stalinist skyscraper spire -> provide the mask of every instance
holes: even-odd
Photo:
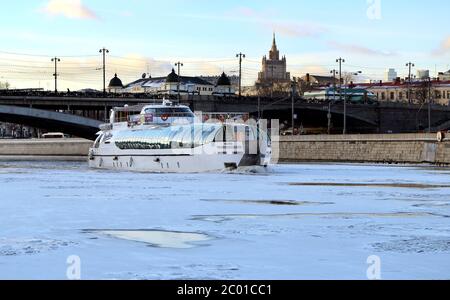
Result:
[[[272,47],[270,51],[269,56],[270,60],[279,60],[279,52],[277,48],[276,41],[276,36],[274,32],[273,34],[273,42]]]
[[[276,39],[276,35],[277,34],[273,33],[273,39],[272,46],[269,52],[269,57],[264,56],[262,60],[262,71],[258,75],[257,86],[263,87],[264,86],[271,86],[276,83],[290,83],[290,74],[287,70],[287,66],[286,57],[283,56],[280,60],[280,53],[277,46]]]

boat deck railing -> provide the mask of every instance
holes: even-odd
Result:
[[[176,112],[168,114],[162,113],[133,114],[134,113],[124,113],[116,114],[113,124],[110,119],[107,123],[100,126],[100,130],[111,130],[118,125],[131,127],[143,125],[168,125],[176,123],[207,123],[225,123],[228,121],[241,121],[246,122],[250,119],[250,115],[247,113],[197,113],[194,114],[185,112]]]
[[[115,117],[115,123],[123,123],[127,122],[131,124],[137,125],[148,124],[157,123],[155,124],[164,123],[170,123],[180,119],[186,119],[195,120],[199,122],[205,122],[215,120],[222,122],[229,120],[241,120],[245,121],[249,120],[250,116],[248,113],[207,113],[193,114],[184,112],[176,113],[158,113],[136,114],[126,114],[120,115]]]
[[[225,113],[217,112],[212,113],[210,112],[204,112],[200,113],[196,113],[197,118],[202,121],[205,122],[212,120],[216,120],[222,122],[222,123],[227,121],[228,120],[241,120],[245,122],[250,119],[250,114],[248,113],[236,112],[229,112]]]

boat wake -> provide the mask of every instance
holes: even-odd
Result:
[[[269,167],[257,166],[247,166],[245,167],[240,167],[233,169],[226,169],[222,171],[222,173],[229,174],[247,174],[245,175],[252,174],[259,174],[257,175],[265,174],[269,174],[274,172],[272,167],[268,166]]]

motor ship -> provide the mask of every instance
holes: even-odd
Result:
[[[270,164],[271,156],[271,150],[270,139],[266,131],[260,129],[256,122],[250,125],[248,115],[231,114],[194,114],[189,107],[164,100],[163,103],[133,106],[118,107],[111,110],[109,123],[101,125],[98,136],[89,152],[89,164],[90,168],[162,173],[196,173],[238,169],[242,167],[266,167]]]

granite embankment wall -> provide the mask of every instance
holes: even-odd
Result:
[[[450,165],[450,140],[448,138],[441,142],[437,141],[436,134],[394,134],[384,135],[370,134],[372,135],[320,136],[292,136],[280,137],[280,162],[287,162],[323,161],[344,162],[364,162],[387,163],[424,163],[443,164]]]
[[[327,136],[292,136],[280,137],[279,148],[279,162],[363,162],[386,163],[428,163],[450,165],[450,139],[448,138],[441,142],[437,141],[435,134],[400,134],[380,135],[373,134],[365,135]],[[35,139],[33,140],[0,140],[0,159],[43,159],[47,158],[74,159],[86,159],[92,141],[81,139],[57,139],[53,140]],[[276,152],[276,140],[273,140],[274,152]]]
[[[87,157],[89,149],[92,145],[93,142],[85,139],[31,139],[29,140],[0,140],[0,158],[5,159],[28,158],[35,158],[37,159],[46,157],[76,158],[82,159]]]

